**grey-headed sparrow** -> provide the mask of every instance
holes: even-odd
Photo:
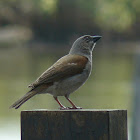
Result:
[[[61,109],[67,109],[66,107],[61,104],[57,97],[60,96],[65,96],[65,98],[69,101],[72,106],[71,109],[79,109],[72,102],[69,98],[69,95],[79,88],[79,87],[83,85],[90,75],[92,68],[92,52],[94,48],[96,43],[101,37],[102,36],[96,36],[84,35],[76,40],[73,44],[71,49],[70,50],[69,54],[68,54],[61,58],[43,73],[36,81],[28,86],[32,89],[27,93],[20,99],[13,104],[10,108],[14,108],[16,109],[20,107],[21,105],[32,97],[38,94],[47,93],[51,94],[58,103],[59,104]]]

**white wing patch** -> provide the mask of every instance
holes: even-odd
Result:
[[[68,63],[68,65],[77,65],[77,63]]]

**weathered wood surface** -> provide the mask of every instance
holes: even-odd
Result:
[[[68,110],[64,111],[58,110],[49,110],[27,111],[22,111],[21,114],[21,139],[24,140],[127,140],[127,111],[125,110],[95,110],[89,109],[91,110]]]

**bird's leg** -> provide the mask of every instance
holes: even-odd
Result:
[[[72,106],[73,107],[67,107],[70,109],[83,109],[81,107],[77,107],[68,97],[66,94],[65,98],[69,101]]]
[[[68,109],[64,106],[63,106],[57,98],[58,97],[54,97],[54,98],[60,106],[60,108],[61,110],[66,109]]]

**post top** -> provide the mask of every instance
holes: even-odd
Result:
[[[24,110],[20,112],[73,112],[71,111],[78,112],[113,112],[116,111],[114,112],[123,111],[128,111],[124,109],[69,109],[65,110],[55,109],[34,109],[32,110]]]

